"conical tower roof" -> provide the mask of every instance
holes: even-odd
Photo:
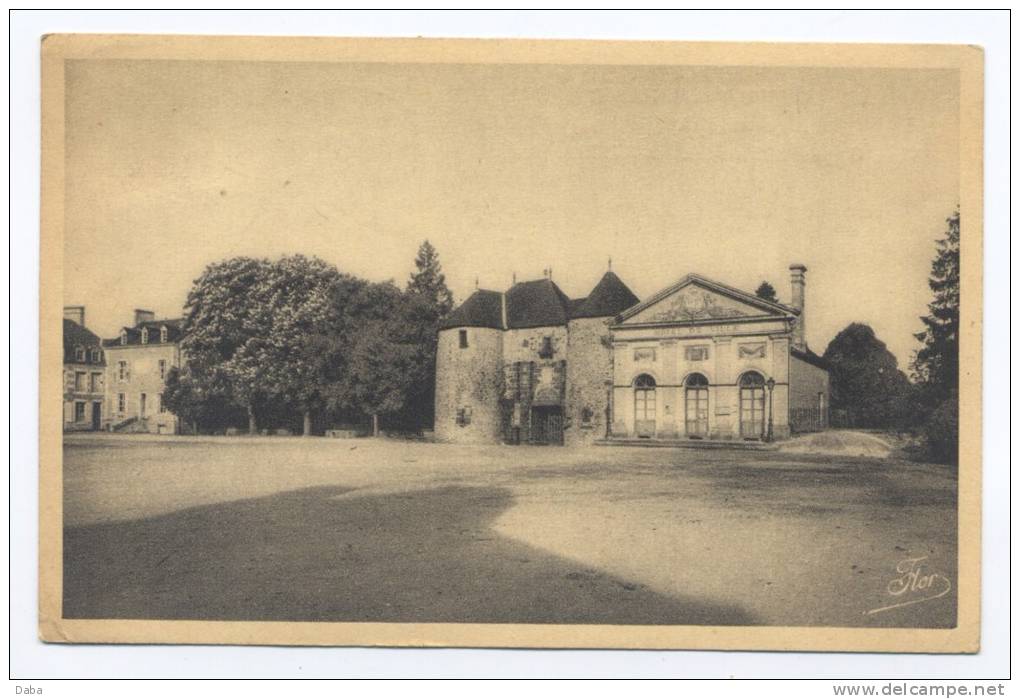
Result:
[[[578,305],[572,316],[577,318],[614,316],[639,302],[638,298],[613,271],[607,271],[585,300]]]

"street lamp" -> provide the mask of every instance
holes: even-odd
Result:
[[[768,419],[767,432],[765,442],[772,442],[774,438],[773,429],[773,391],[776,383],[774,379],[770,377],[766,382],[769,393],[769,414]]]

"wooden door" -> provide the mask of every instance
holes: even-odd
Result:
[[[635,389],[635,413],[634,417],[635,433],[638,437],[649,438],[655,436],[656,402],[656,391],[654,387],[641,387]]]
[[[742,386],[740,390],[740,433],[742,439],[760,439],[764,433],[765,397],[764,386]]]
[[[701,386],[696,387],[689,387],[685,389],[685,418],[686,436],[693,438],[705,438],[708,434],[708,388]]]

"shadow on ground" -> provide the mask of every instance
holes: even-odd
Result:
[[[489,528],[494,519],[513,504],[512,494],[503,488],[455,487],[400,493],[361,495],[336,487],[317,487],[281,493],[267,497],[193,508],[158,517],[65,529],[64,540],[64,618],[100,618],[325,621],[580,623],[749,625],[757,622],[743,609],[702,599],[665,597],[634,581],[622,580],[502,536]]]

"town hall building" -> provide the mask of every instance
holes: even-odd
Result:
[[[762,440],[787,438],[792,432],[819,430],[828,426],[829,378],[825,362],[808,348],[804,336],[805,266],[791,265],[791,304],[773,302],[692,273],[641,302],[617,275],[609,270],[586,298],[569,299],[548,275],[543,279],[514,284],[507,292],[477,290],[442,323],[438,338],[435,433],[440,442],[585,445],[600,440]]]

